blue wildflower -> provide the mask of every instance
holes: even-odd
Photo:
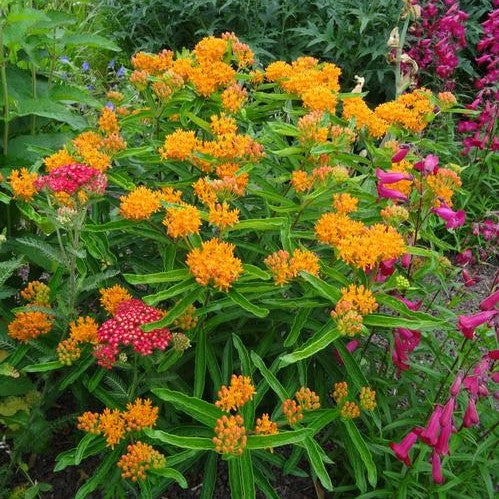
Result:
[[[120,67],[117,72],[117,76],[120,78],[124,76],[125,74],[125,70],[124,66],[120,66]]]
[[[113,58],[108,64],[108,69],[114,69],[116,62],[115,58],[114,60]]]
[[[61,56],[59,59],[60,62],[64,64],[69,64],[70,62],[69,58],[66,56]]]
[[[84,71],[88,71],[90,68],[90,63],[89,65],[88,61],[84,61],[82,65],[82,70]]]
[[[116,109],[115,108],[114,104],[113,103],[108,101],[105,106],[106,107],[112,110]]]

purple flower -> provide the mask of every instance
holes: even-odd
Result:
[[[108,64],[108,66],[107,64],[108,69],[114,69],[116,63],[115,59],[112,59]]]
[[[105,106],[106,107],[112,110],[116,109],[115,108],[114,104],[112,102],[108,101]]]
[[[444,203],[442,203],[439,208],[434,208],[432,211],[445,221],[447,229],[453,229],[464,225],[466,216],[465,212],[462,209],[456,212],[454,211]]]
[[[81,67],[84,72],[86,72],[90,70],[90,65],[88,61],[84,61]]]
[[[491,320],[499,311],[492,310],[490,311],[483,311],[476,314],[466,316],[464,315],[459,316],[458,321],[458,328],[467,339],[473,339],[475,329],[479,326]]]
[[[60,62],[64,64],[69,64],[70,62],[69,58],[66,56],[61,56],[59,59]]]
[[[120,66],[120,67],[117,72],[116,74],[118,78],[122,78],[125,74],[125,70],[124,66]]]

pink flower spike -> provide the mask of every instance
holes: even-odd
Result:
[[[464,282],[464,286],[467,287],[471,287],[477,284],[478,280],[471,275],[464,267],[462,270],[462,277]]]
[[[458,328],[467,339],[473,339],[475,328],[487,322],[495,316],[499,312],[495,310],[485,311],[472,315],[466,316],[463,315],[459,316],[458,324]]]
[[[480,309],[484,311],[489,311],[495,308],[496,306],[499,302],[499,289],[481,301],[479,305]]]
[[[407,147],[402,147],[392,156],[391,161],[393,163],[399,162],[401,161],[405,158],[409,151],[409,148]]]
[[[432,211],[445,221],[447,229],[453,229],[461,226],[465,224],[466,215],[463,210],[456,211],[456,212],[443,203],[442,203],[439,208],[432,209]]]
[[[499,360],[499,350],[497,349],[496,349],[488,352],[488,355],[489,359],[494,360]],[[499,377],[499,372],[495,373],[493,374],[497,374]]]
[[[475,399],[473,397],[469,397],[468,404],[464,416],[463,421],[463,425],[468,428],[479,423],[479,417],[477,412],[476,407]]]
[[[441,462],[439,454],[434,450],[432,454],[431,462],[432,466],[432,473],[433,481],[438,484],[442,484],[444,481],[443,477],[442,472]]]
[[[418,162],[414,164],[414,168],[419,171],[426,173],[433,174],[437,173],[438,169],[439,159],[437,155],[430,154],[422,161]]]
[[[449,455],[449,443],[450,437],[452,433],[452,426],[450,423],[449,425],[443,426],[441,430],[435,447],[435,451],[440,455]]]
[[[377,167],[376,172],[376,176],[382,184],[390,184],[398,182],[402,180],[413,180],[413,176],[409,174],[398,172],[386,172]]]
[[[456,397],[460,391],[463,379],[463,372],[459,371],[455,379],[450,388],[450,393],[451,397]]]
[[[454,397],[450,397],[445,405],[440,418],[440,425],[443,427],[452,425],[452,419],[454,411],[455,405],[455,401]]]
[[[378,197],[383,198],[390,199],[399,201],[404,202],[408,201],[408,197],[404,194],[398,190],[386,188],[383,184],[379,183],[378,182],[377,187]]]
[[[414,430],[412,430],[404,437],[400,443],[393,443],[393,442],[389,444],[397,459],[403,462],[407,467],[411,466],[411,461],[408,455],[413,445],[416,443],[418,436]]]
[[[465,388],[471,395],[476,396],[478,395],[478,377],[475,375],[470,375],[472,376],[467,376],[463,381],[463,385]]]
[[[429,420],[427,425],[421,434],[420,437],[421,440],[428,445],[433,446],[435,445],[437,441],[440,428],[440,418],[442,414],[442,406],[437,404]]]
[[[409,253],[405,253],[401,258],[401,264],[404,268],[408,268],[409,267],[411,263],[412,257]]]
[[[466,249],[457,255],[455,259],[456,263],[456,264],[461,265],[472,264],[476,261],[474,257],[471,249]]]
[[[405,304],[408,309],[412,311],[418,311],[420,308],[422,304],[422,300],[420,300],[416,302],[409,300],[402,296],[396,294],[395,298],[396,298],[400,301]]]

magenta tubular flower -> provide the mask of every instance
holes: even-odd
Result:
[[[452,433],[452,424],[450,424],[442,427],[436,444],[434,450],[440,455],[449,455],[449,443],[450,437]]]
[[[409,151],[409,148],[407,147],[402,147],[392,156],[391,161],[393,163],[399,162],[401,161],[405,158]]]
[[[495,310],[490,311],[485,311],[475,314],[467,316],[463,315],[459,316],[458,324],[458,328],[467,339],[473,339],[475,329],[479,326],[487,322],[495,316],[499,312]]]
[[[400,191],[393,189],[386,188],[383,184],[379,183],[378,182],[377,187],[378,197],[383,198],[390,199],[402,202],[408,201],[408,197]]]
[[[398,172],[386,172],[377,167],[376,172],[376,176],[382,184],[390,184],[398,182],[402,180],[413,180],[413,176],[409,174]]]
[[[427,174],[436,174],[438,170],[439,158],[437,155],[430,154],[425,157],[425,159],[414,164],[414,169]]]
[[[464,225],[466,216],[465,212],[462,209],[456,212],[454,211],[446,205],[442,203],[439,208],[432,209],[432,211],[445,221],[447,229],[453,229]]]
[[[450,388],[450,393],[451,397],[456,397],[460,391],[463,380],[464,375],[462,371],[459,371],[457,375]]]
[[[478,280],[479,279],[474,278],[467,270],[463,268],[462,271],[462,276],[464,283],[465,287],[471,287],[477,284]]]
[[[464,266],[464,265],[471,264],[471,265],[475,263],[475,259],[473,255],[472,250],[468,248],[463,251],[456,256],[455,260],[456,264]]]
[[[479,383],[478,376],[474,375],[464,377],[463,384],[465,388],[471,395],[476,396],[478,395],[479,387]]]
[[[482,311],[490,311],[494,309],[499,302],[499,289],[484,299],[480,302],[479,307]]]
[[[474,397],[470,396],[468,400],[468,404],[464,416],[463,421],[463,425],[468,428],[479,423],[479,418]]]
[[[429,420],[427,425],[421,433],[419,438],[428,445],[433,446],[435,445],[437,441],[440,428],[440,419],[443,410],[441,405],[436,405],[436,406]]]
[[[411,263],[412,257],[413,256],[408,253],[405,253],[401,258],[401,264],[404,268],[408,268],[409,267]]]
[[[420,300],[416,302],[409,300],[408,299],[404,297],[399,295],[395,295],[396,300],[397,299],[406,305],[409,310],[414,311],[418,311],[422,305],[422,300]]]
[[[411,461],[409,457],[409,453],[412,447],[416,442],[418,437],[417,433],[412,429],[402,440],[400,443],[393,443],[393,442],[389,444],[397,459],[403,462],[407,467],[411,466]]]
[[[351,353],[357,349],[359,344],[359,340],[352,340],[345,345],[346,349]],[[335,349],[333,353],[337,360],[339,364],[343,365],[343,361],[338,351]]]
[[[395,258],[389,259],[381,261],[379,271],[380,269],[380,273],[384,276],[389,276],[393,274],[395,270],[395,264],[397,261],[396,257]]]
[[[441,427],[450,426],[448,427],[452,426],[452,421],[455,405],[455,398],[451,396],[447,402],[444,407],[440,418],[440,423]]]
[[[442,473],[441,461],[440,456],[436,451],[435,449],[432,453],[431,461],[432,467],[432,473],[433,481],[438,484],[442,484],[444,481]]]

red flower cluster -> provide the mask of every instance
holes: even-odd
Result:
[[[98,170],[79,163],[73,163],[54,169],[47,175],[38,178],[35,183],[36,188],[40,190],[45,187],[54,192],[64,192],[70,195],[74,194],[77,190],[81,189],[96,194],[103,194],[107,185],[107,179],[105,175]]]
[[[130,299],[118,305],[114,317],[104,322],[99,329],[98,334],[99,343],[94,350],[94,354],[98,360],[98,364],[109,369],[116,360],[119,350],[119,345],[132,346],[134,351],[144,356],[152,354],[153,349],[165,350],[171,338],[171,332],[166,328],[159,328],[148,332],[142,331],[141,326],[157,321],[164,317],[164,312],[147,305],[138,299]]]

